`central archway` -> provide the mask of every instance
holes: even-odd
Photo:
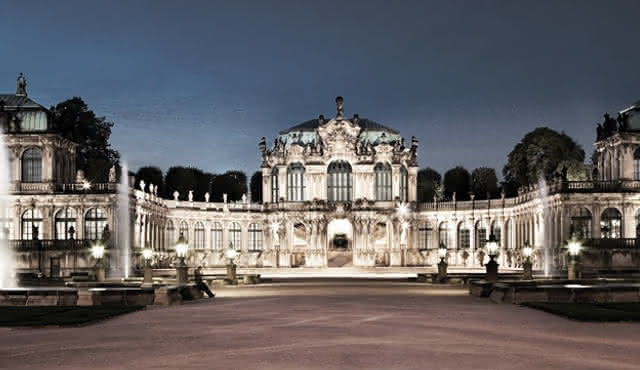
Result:
[[[353,227],[350,221],[347,218],[333,219],[327,226],[327,238],[328,244],[327,267],[348,267],[353,266]]]

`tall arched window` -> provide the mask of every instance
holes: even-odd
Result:
[[[633,176],[634,180],[639,181],[640,181],[640,147],[634,151],[633,160],[634,175]]]
[[[621,238],[622,234],[621,231],[622,220],[622,216],[620,212],[615,208],[608,208],[603,211],[601,218],[601,238]]]
[[[30,240],[34,239],[34,233],[36,227],[38,236],[37,234],[38,239],[42,239],[43,235],[43,221],[42,214],[39,210],[35,209],[29,209],[23,213],[22,218],[22,240]]]
[[[430,249],[434,248],[432,239],[433,231],[430,223],[424,221],[419,227],[419,235],[420,249]]]
[[[305,187],[304,182],[304,176],[305,170],[304,166],[300,163],[293,163],[288,166],[287,171],[287,192],[289,201],[304,201],[304,191]]]
[[[235,222],[234,222],[230,224],[229,234],[230,240],[235,250],[241,250],[242,246],[241,245],[242,240],[241,239],[241,229],[239,224]]]
[[[439,238],[440,244],[447,248],[450,246],[449,236],[449,232],[448,223],[443,221],[440,225],[439,230]]]
[[[187,243],[189,240],[188,224],[186,221],[182,221],[180,224],[178,237],[183,236],[184,239]]]
[[[205,230],[203,224],[200,222],[196,222],[194,232],[194,248],[197,249],[204,249],[205,243]]]
[[[570,234],[574,236],[579,239],[587,239],[591,238],[592,218],[591,212],[586,208],[581,207],[572,209],[570,216]]]
[[[72,235],[75,239],[76,236],[75,233],[77,229],[76,220],[76,211],[72,208],[65,208],[58,211],[55,215],[55,239],[60,240],[66,240],[71,239]]]
[[[272,202],[275,203],[279,201],[279,181],[278,177],[279,175],[279,171],[277,167],[273,167],[271,174],[271,194]]]
[[[214,222],[212,229],[212,233],[211,237],[212,243],[212,247],[217,250],[223,250],[223,232],[222,225],[218,222]]]
[[[166,232],[166,245],[171,247],[176,243],[177,239],[175,233],[175,228],[174,224],[170,219],[167,223]]]
[[[42,182],[42,154],[40,148],[30,148],[25,150],[22,156],[22,182],[33,183]]]
[[[263,241],[262,234],[262,230],[259,224],[255,223],[251,223],[249,226],[249,250],[256,251],[262,250],[262,245]]]
[[[107,223],[106,215],[103,209],[99,208],[92,208],[85,214],[84,229],[85,239],[94,240],[98,240],[102,238],[102,234]]]
[[[400,188],[399,186],[400,194],[400,200],[404,202],[408,202],[408,172],[407,170],[404,166],[400,168]]]
[[[482,249],[485,245],[487,240],[487,228],[483,221],[478,221],[476,224],[475,237],[476,235],[476,248]]]
[[[352,192],[352,172],[351,165],[345,161],[335,161],[330,163],[328,170],[328,177],[327,181],[328,191],[328,201],[350,201]]]
[[[500,224],[498,222],[494,221],[492,224],[491,228],[491,232],[495,237],[498,242],[498,244],[501,244],[502,242],[502,232]]]
[[[459,241],[458,247],[461,249],[466,249],[470,248],[470,230],[469,228],[466,224],[462,223],[459,225],[458,234],[458,243]]]
[[[375,182],[375,192],[376,200],[381,201],[388,201],[392,200],[392,170],[390,165],[386,163],[379,163],[374,166]]]

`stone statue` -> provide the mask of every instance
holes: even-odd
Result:
[[[359,116],[358,114],[354,114],[353,119],[352,117],[352,122],[357,125],[358,125],[360,118],[359,120]]]
[[[145,191],[145,187],[146,185],[144,181],[145,180],[140,180],[139,185],[140,189],[144,192]]]
[[[85,175],[83,170],[81,169],[77,171],[76,176],[76,183],[83,183],[85,180]]]
[[[209,202],[210,196],[209,192],[206,192],[204,196],[205,200],[205,202]]]
[[[32,225],[32,239],[34,240],[38,240],[39,238],[39,228],[34,222]]]
[[[325,119],[324,115],[321,114],[318,119],[318,121],[319,125],[323,125],[325,123]]]
[[[243,203],[247,203],[247,197],[246,193],[242,195],[242,201]]]
[[[156,197],[157,195],[158,187],[156,184],[153,189],[153,193]]]
[[[116,178],[116,170],[115,165],[111,167],[109,171],[109,183],[114,183],[117,181]]]
[[[26,89],[27,83],[25,78],[24,77],[23,73],[20,73],[17,79],[17,82],[16,95],[21,96],[27,96],[27,92]]]
[[[189,190],[188,197],[188,199],[191,203],[193,200],[193,190]]]
[[[259,143],[259,149],[262,155],[264,156],[266,153],[267,148],[266,139],[265,137],[262,137]]]
[[[177,190],[173,192],[173,196],[175,201],[178,201],[179,196],[179,192]]]
[[[109,226],[110,225],[106,224],[103,230],[102,235],[102,241],[105,242],[109,241],[111,236]]]
[[[154,184],[150,183],[152,184],[149,184],[149,193],[152,194],[153,194],[154,190]]]
[[[342,97],[340,96],[339,95],[336,99],[336,108],[337,110],[336,119],[343,119],[344,117],[344,101]]]
[[[223,202],[226,203],[227,203],[227,194],[225,193],[223,193]]]

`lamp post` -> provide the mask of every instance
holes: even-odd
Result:
[[[577,269],[578,265],[577,258],[581,251],[582,245],[581,241],[577,239],[574,234],[571,239],[568,240],[567,245],[568,252],[569,256],[568,275],[568,280],[576,280],[577,276]]]
[[[95,265],[94,267],[96,280],[99,282],[105,281],[105,269],[103,261],[104,253],[105,249],[103,244],[99,240],[91,247],[91,251],[92,255],[95,260]]]
[[[237,252],[233,246],[233,243],[230,242],[228,247],[225,252],[225,256],[228,260],[227,266],[227,277],[226,279],[228,283],[233,285],[237,284],[236,273],[236,266],[234,261],[237,256]]]
[[[485,265],[486,269],[486,280],[489,282],[496,282],[498,278],[498,270],[499,264],[494,260],[498,252],[498,242],[494,234],[492,232],[489,238],[486,243],[487,254],[488,254],[490,258],[489,262]]]
[[[448,265],[446,261],[445,262],[447,255],[447,251],[446,247],[442,242],[439,249],[438,250],[438,255],[440,259],[440,261],[438,264],[438,275],[437,277],[438,283],[445,283],[447,280],[447,269]]]
[[[152,277],[152,267],[151,263],[153,255],[153,252],[151,248],[148,247],[143,249],[142,254],[144,261],[144,275],[143,284],[146,285],[152,285],[153,282]]]
[[[179,238],[175,247],[177,257],[179,258],[179,262],[176,268],[176,278],[177,284],[182,285],[188,283],[188,267],[185,262],[185,257],[186,259],[188,249],[188,245],[184,237],[183,233],[180,233]]]
[[[532,263],[530,258],[533,252],[533,249],[526,240],[523,248],[522,253],[525,258],[524,262],[523,263],[523,279],[526,280],[531,280],[533,279],[532,274]]]

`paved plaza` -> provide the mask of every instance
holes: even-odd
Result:
[[[468,296],[466,290],[451,287],[437,288],[422,284],[375,281],[314,281],[282,284],[220,288],[216,299],[171,307],[156,307],[83,327],[0,329],[0,368],[13,369],[163,368],[170,369],[202,368],[213,369],[430,369],[637,369],[640,363],[640,325],[628,323],[580,323],[515,305],[497,305],[485,299]]]

